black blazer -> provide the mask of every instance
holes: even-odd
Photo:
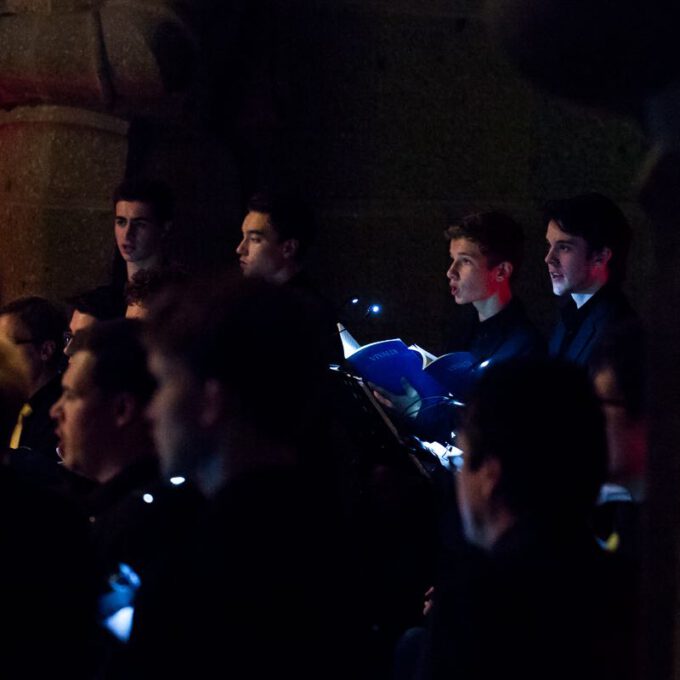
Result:
[[[588,364],[595,348],[607,332],[621,325],[639,322],[639,318],[620,289],[610,284],[599,290],[582,308],[577,310],[571,298],[562,308],[561,317],[549,342],[549,354],[583,366]],[[568,337],[571,330],[572,338]]]

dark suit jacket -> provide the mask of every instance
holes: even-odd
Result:
[[[329,512],[323,492],[295,469],[275,468],[229,482],[213,500],[206,516],[201,516],[191,536],[179,538],[156,577],[143,580],[128,652],[130,664],[120,677],[204,678],[223,677],[235,680],[262,680],[275,677],[291,677],[301,680],[355,677],[343,672],[339,648],[348,656],[353,649],[341,642],[348,629],[341,612],[344,573],[341,563],[335,512]]]
[[[338,315],[334,305],[318,291],[305,271],[301,271],[292,278],[287,285],[296,290],[302,295],[308,310],[308,315],[316,321],[321,332],[324,356],[329,363],[342,364],[344,360],[342,345],[337,327]]]
[[[469,397],[469,392],[478,378],[479,373],[476,369],[481,365],[496,364],[513,359],[546,356],[546,343],[528,317],[522,304],[517,298],[513,298],[507,306],[495,315],[481,323],[477,322],[472,335],[467,341],[465,348],[474,358],[474,365],[467,381],[461,381],[461,389],[455,396],[464,401]],[[448,441],[452,430],[457,429],[459,412],[446,401],[440,404],[429,403],[427,408],[421,410],[414,423],[404,419],[401,425],[403,429],[429,441]]]
[[[572,680],[621,680],[634,677],[635,598],[636,584],[634,574],[624,562],[598,548],[587,526],[566,521],[561,525],[541,520],[533,522],[521,521],[500,538],[489,553],[462,550],[453,556],[436,589],[420,680],[494,680],[505,677],[520,677],[526,680]]]
[[[28,448],[47,457],[47,458],[56,461],[60,460],[56,454],[57,438],[55,432],[55,423],[50,416],[50,410],[52,406],[60,397],[62,392],[61,381],[61,374],[57,374],[34,395],[28,400],[33,412],[28,416],[24,420],[19,446]]]
[[[469,345],[468,349],[475,357],[478,362],[489,360],[496,363],[514,358],[545,355],[546,347],[545,341],[540,335],[528,317],[522,304],[517,298],[513,298],[505,308],[492,317],[478,324]]]
[[[7,466],[0,465],[0,586],[3,620],[1,678],[44,678],[55,674],[73,679],[92,678],[97,659],[99,634],[96,625],[96,574],[94,557],[89,545],[86,519],[67,503],[49,492],[29,484]]]
[[[623,324],[639,323],[639,319],[621,290],[612,284],[608,284],[598,291],[582,308],[577,309],[571,297],[561,309],[561,318],[556,327],[549,344],[549,354],[585,367],[588,363],[595,349],[607,332]]]

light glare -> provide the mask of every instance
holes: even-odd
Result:
[[[117,637],[121,642],[128,642],[130,637],[133,621],[134,609],[131,605],[122,608],[106,619],[104,623],[105,627]]]

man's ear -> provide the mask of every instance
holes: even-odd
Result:
[[[608,247],[604,247],[601,251],[596,251],[593,255],[593,261],[596,266],[604,266],[608,264],[612,257],[612,250]]]
[[[173,222],[169,220],[163,223],[161,231],[161,235],[163,239],[167,238],[172,230]]]
[[[56,351],[56,342],[53,340],[46,340],[41,343],[40,348],[40,353],[41,359],[44,363],[48,363],[53,357]]]
[[[129,392],[120,392],[114,398],[114,412],[116,426],[121,427],[130,424],[137,416],[140,411],[138,398]]]
[[[300,245],[298,239],[291,238],[286,240],[282,244],[282,250],[284,258],[289,259],[294,259],[297,255]]]
[[[496,270],[496,278],[497,282],[508,281],[512,274],[513,270],[513,266],[511,262],[507,261],[504,261],[497,265]]]

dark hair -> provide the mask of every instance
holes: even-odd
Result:
[[[39,343],[51,341],[55,342],[55,351],[50,362],[54,368],[60,363],[62,356],[59,350],[63,344],[63,334],[67,327],[67,321],[65,313],[62,307],[44,298],[36,296],[29,296],[16,299],[0,307],[0,316],[7,315],[15,315],[27,328],[34,342]]]
[[[149,402],[155,388],[155,381],[147,368],[147,354],[141,335],[141,324],[135,320],[123,319],[98,322],[80,331],[73,338],[73,352],[84,351],[90,352],[94,357],[93,381],[96,386],[109,394],[124,392],[132,394],[138,398],[143,405]]]
[[[182,363],[200,380],[215,379],[237,398],[239,405],[239,415],[275,440],[298,444],[306,437],[313,440],[308,430],[315,425],[310,413],[319,405],[314,392],[323,369],[323,329],[312,320],[307,301],[299,292],[284,286],[275,286],[259,280],[229,274],[221,279],[195,282],[184,288],[166,292],[152,305],[147,322],[149,344],[153,349]]]
[[[607,453],[603,414],[586,373],[582,368],[553,360],[533,360],[527,359],[503,363],[490,368],[482,375],[466,410],[463,429],[469,443],[466,461],[474,471],[487,459],[494,458],[501,463],[501,476],[497,492],[503,503],[518,516],[554,517],[584,516],[592,509],[606,474]]]
[[[150,205],[158,222],[163,224],[172,220],[174,216],[174,197],[171,188],[164,182],[157,180],[142,178],[124,180],[115,190],[113,197],[114,208],[119,201],[136,201],[145,203]]]
[[[606,247],[611,250],[612,256],[608,264],[609,277],[613,281],[619,283],[624,280],[626,271],[626,262],[631,240],[631,228],[623,213],[617,205],[607,197],[598,193],[588,193],[571,198],[549,201],[544,208],[544,221],[546,225],[551,221],[556,222],[561,230],[569,234],[582,237],[586,242],[591,253],[600,251]]]
[[[294,191],[286,192],[278,191],[274,192],[262,191],[251,196],[247,204],[248,211],[261,213],[269,216],[269,223],[281,240],[296,239],[299,244],[297,254],[298,258],[303,256],[307,252],[315,237],[316,227],[311,209],[305,201]]]
[[[126,285],[125,290],[125,298],[127,305],[140,304],[147,304],[164,289],[169,286],[180,284],[186,281],[187,277],[186,272],[179,267],[170,266],[159,268],[139,270]]]
[[[121,303],[120,296],[116,294],[111,286],[98,286],[100,287],[79,293],[67,299],[67,303],[72,311],[77,311],[92,316],[98,320],[109,320],[123,316],[124,312]]]
[[[507,214],[499,211],[489,211],[468,215],[459,222],[448,227],[445,233],[446,238],[451,240],[464,238],[477,243],[482,254],[486,256],[490,267],[496,266],[505,261],[512,263],[514,275],[522,264],[524,237],[521,226]]]

